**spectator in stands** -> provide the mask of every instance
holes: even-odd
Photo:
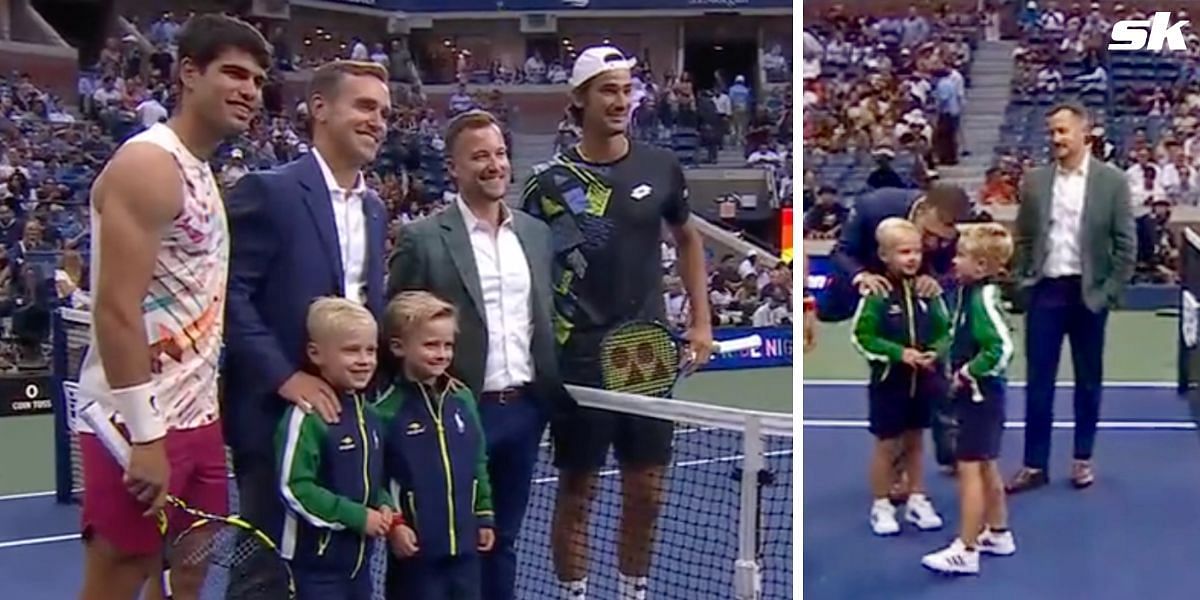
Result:
[[[240,148],[236,148],[231,151],[229,162],[221,169],[221,183],[224,190],[232,190],[239,180],[247,174],[248,170],[244,158],[244,153]]]
[[[134,111],[141,126],[148,129],[153,124],[166,121],[169,115],[168,111],[158,99],[152,94],[147,93],[136,107]]]
[[[1136,163],[1128,168],[1125,173],[1131,192],[1131,199],[1135,206],[1148,204],[1151,199],[1157,197],[1164,197],[1165,193],[1162,185],[1158,177],[1159,168],[1152,160],[1153,154],[1149,146],[1143,146],[1136,151]]]
[[[448,107],[447,116],[451,118],[459,114],[472,110],[475,106],[475,99],[467,92],[467,85],[464,83],[459,83],[455,93],[450,96]]]
[[[980,193],[980,203],[987,205],[1010,205],[1015,203],[1017,199],[1017,190],[1005,172],[997,167],[991,167],[986,173],[985,183]]]
[[[1105,136],[1105,129],[1098,125],[1092,129],[1090,139],[1091,150],[1092,156],[1103,162],[1109,162],[1113,161],[1116,151],[1116,147]]]
[[[687,327],[690,322],[690,316],[688,298],[683,287],[681,278],[669,275],[664,278],[665,295],[664,299],[668,324],[675,329],[682,329]]]
[[[373,62],[382,66],[386,69],[390,67],[390,58],[382,43],[374,43],[369,58]]]
[[[730,88],[728,93],[732,109],[733,137],[738,142],[743,141],[749,132],[750,120],[753,114],[752,97],[750,89],[746,84],[746,78],[742,75],[736,75],[734,83]]]
[[[786,297],[782,294],[774,294],[767,297],[765,301],[752,313],[751,324],[755,327],[775,327],[791,324],[791,312],[788,306]]]
[[[352,39],[350,46],[351,50],[349,57],[352,60],[362,62],[370,61],[370,53],[366,44],[358,37]]]
[[[835,239],[840,236],[841,231],[850,210],[838,201],[836,189],[831,186],[825,185],[819,188],[814,205],[804,214],[804,236],[808,239]]]
[[[1167,284],[1175,284],[1178,280],[1178,260],[1179,252],[1176,239],[1169,227],[1171,215],[1171,203],[1165,199],[1157,199],[1152,202],[1150,212],[1138,218],[1136,224],[1137,248],[1137,278],[1145,282]]]
[[[1177,204],[1196,205],[1200,196],[1200,172],[1192,165],[1188,155],[1180,150],[1169,152],[1172,161],[1162,167],[1160,181],[1167,198],[1173,198]],[[1178,149],[1179,145],[1175,143],[1174,148]]]
[[[903,178],[892,168],[892,161],[895,157],[895,151],[889,146],[883,146],[875,149],[873,153],[876,160],[876,167],[867,177],[867,184],[871,189],[900,188],[907,187]]]

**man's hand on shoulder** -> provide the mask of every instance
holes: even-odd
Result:
[[[308,415],[315,411],[326,423],[336,423],[340,421],[341,404],[336,393],[324,380],[302,371],[297,371],[282,384],[278,391],[278,395],[295,405]]]

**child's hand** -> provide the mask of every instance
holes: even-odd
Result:
[[[921,359],[922,355],[920,351],[912,348],[905,348],[902,353],[901,361],[905,364],[915,368],[921,366]]]
[[[477,550],[480,552],[489,552],[493,549],[495,541],[495,536],[493,528],[484,527],[479,530]]]
[[[391,526],[391,517],[389,513],[386,517],[381,511],[367,508],[367,517],[365,530],[365,534],[370,537],[381,537],[386,536]]]
[[[919,362],[921,366],[931,371],[935,371],[937,369],[938,357],[937,353],[932,351],[929,351],[922,353]]]
[[[378,509],[382,517],[387,524],[387,532],[385,532],[384,536],[392,530],[396,517],[396,513],[390,506],[382,505]]]
[[[415,555],[419,550],[417,543],[417,537],[415,532],[408,524],[398,524],[391,532],[388,537],[394,555],[398,558],[409,558]]]

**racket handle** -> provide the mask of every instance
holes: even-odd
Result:
[[[117,427],[105,414],[101,406],[95,402],[91,402],[80,413],[80,417],[92,430],[113,457],[124,468],[128,468],[130,460],[131,447]]]
[[[714,343],[713,352],[717,354],[724,354],[740,352],[758,348],[762,346],[763,341],[760,335],[756,334],[739,338],[718,341]]]

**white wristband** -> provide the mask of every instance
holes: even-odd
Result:
[[[132,443],[144,443],[156,440],[166,435],[166,425],[162,414],[157,405],[152,381],[135,386],[111,391],[111,397],[114,408],[128,429]]]

